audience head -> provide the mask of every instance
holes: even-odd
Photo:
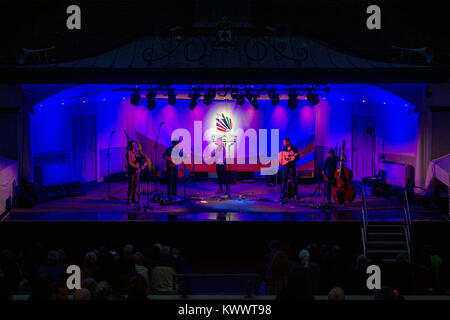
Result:
[[[178,259],[180,256],[180,251],[176,248],[172,248],[171,250],[171,254],[174,259]]]
[[[133,254],[133,262],[137,265],[142,265],[143,263],[144,257],[142,253],[141,252],[137,252]]]
[[[59,252],[54,250],[50,250],[52,251],[49,251],[47,257],[47,261],[48,265],[53,266],[53,265],[57,265],[59,262]]]
[[[309,262],[310,254],[308,250],[304,249],[300,251],[298,257],[301,265],[305,267],[307,267],[309,266]]]
[[[85,254],[84,261],[86,265],[95,265],[97,260],[97,256],[95,252],[89,252]]]
[[[91,278],[87,278],[83,280],[82,279],[81,286],[83,288],[89,290],[89,291],[92,295],[96,293],[97,283],[95,279]]]
[[[123,254],[124,258],[128,259],[129,257],[130,259],[134,251],[134,246],[131,244],[126,244],[123,249]]]
[[[334,287],[336,288],[331,289],[329,293],[328,294],[328,300],[345,300],[345,295],[343,289],[339,287]]]
[[[101,281],[96,285],[95,298],[97,300],[107,300],[109,296],[112,292],[112,288],[108,281]]]
[[[91,292],[87,289],[86,288],[82,288],[82,289],[75,290],[73,294],[73,300],[80,301],[82,301],[91,300],[92,298]]]
[[[65,283],[58,283],[53,286],[53,289],[52,300],[60,301],[64,301],[68,300],[68,296],[69,292],[67,287]]]

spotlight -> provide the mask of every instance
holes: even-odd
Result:
[[[200,98],[200,94],[199,89],[194,89],[193,91],[188,94],[188,96],[191,100],[190,104],[189,105],[190,110],[194,110],[194,109],[197,104],[197,100]]]
[[[204,104],[206,105],[210,105],[214,99],[216,95],[216,89],[214,88],[209,88],[204,96]]]
[[[245,100],[244,95],[243,95],[236,90],[233,90],[231,94],[232,99],[235,99],[237,104],[240,106],[242,106],[245,102]]]
[[[312,92],[310,89],[307,94],[307,101],[314,106],[318,104],[319,102],[319,95],[316,93],[312,93]]]
[[[293,110],[297,107],[298,103],[296,90],[294,89],[289,89],[288,98],[288,107]]]
[[[172,105],[173,107],[176,103],[176,96],[175,91],[172,87],[171,89],[169,89],[167,94],[168,96],[168,104]]]
[[[280,95],[276,94],[275,89],[270,89],[269,92],[269,97],[273,106],[275,106],[279,104],[280,98],[279,100],[279,96]]]
[[[138,106],[139,104],[140,98],[140,94],[138,90],[136,89],[134,89],[134,93],[131,95],[130,100],[131,104],[135,106]]]
[[[156,95],[156,91],[152,90],[149,90],[146,97],[147,97],[147,107],[149,110],[153,110],[156,106],[156,99],[155,101]]]
[[[258,107],[257,98],[261,95],[257,94],[253,94],[250,89],[247,89],[245,93],[245,97],[248,101],[253,106],[255,110],[257,110],[259,106]]]

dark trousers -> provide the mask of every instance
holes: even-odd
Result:
[[[335,186],[336,186],[336,181],[334,177],[328,177],[327,179],[328,181],[326,182],[327,192],[327,200],[330,201],[331,201],[332,187]]]
[[[167,165],[167,192],[168,196],[176,196],[177,189],[178,175],[178,166],[171,166]]]
[[[218,181],[220,189],[221,190],[223,190],[223,184],[225,184],[227,193],[231,192],[230,191],[229,181],[228,172],[226,169],[226,165],[224,164],[216,164],[216,169],[218,177]]]
[[[294,190],[297,190],[296,171],[296,167],[289,167],[283,166],[285,167],[282,167],[283,172],[282,175],[282,194],[285,195],[286,193],[288,180],[290,176],[291,177],[294,188]]]
[[[139,179],[139,172],[137,171],[133,172],[132,171],[128,172],[128,181],[129,179],[128,187],[128,203],[130,200],[130,194],[132,197],[131,201],[134,202],[136,201],[136,190],[138,185]]]

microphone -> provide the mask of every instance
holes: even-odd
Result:
[[[115,132],[115,131],[114,129],[111,133],[112,136]]]

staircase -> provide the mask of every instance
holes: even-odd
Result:
[[[410,234],[411,223],[408,199],[405,190],[404,195],[403,221],[375,221],[370,222],[368,219],[367,207],[365,193],[363,188],[361,188],[363,199],[361,226],[364,255],[370,259],[382,259],[383,262],[388,263],[395,262],[396,256],[400,253],[407,253],[409,259],[411,256],[410,248],[411,238]]]
[[[371,259],[380,258],[386,263],[395,262],[395,258],[399,253],[408,252],[408,246],[406,238],[406,230],[403,222],[368,222],[366,226],[367,234],[366,249],[367,248],[366,256]]]

